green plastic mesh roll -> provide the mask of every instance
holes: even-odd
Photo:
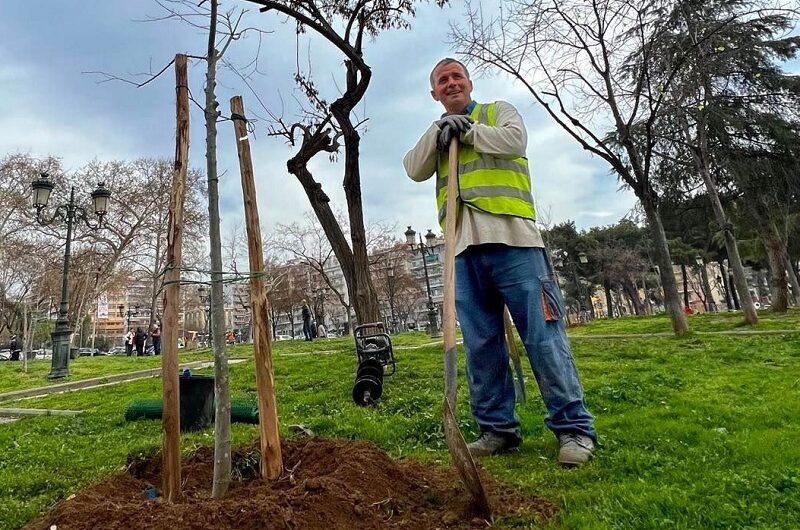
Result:
[[[146,400],[137,400],[131,403],[127,408],[125,412],[125,421],[132,421],[142,419],[161,419],[163,411],[163,404],[162,400],[152,399]],[[259,422],[258,408],[257,404],[248,399],[233,399],[231,402],[231,421],[235,422],[255,424]]]

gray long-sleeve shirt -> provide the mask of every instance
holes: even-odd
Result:
[[[456,229],[456,254],[463,252],[468,246],[490,243],[499,243],[517,247],[544,247],[541,235],[534,221],[518,217],[492,214],[468,207],[460,207],[459,224]],[[477,152],[501,158],[511,159],[525,156],[527,144],[527,133],[521,117],[512,105],[503,101],[496,101],[496,125],[492,127],[478,123],[473,124],[470,130],[461,137],[461,143],[473,145]],[[436,173],[439,153],[436,148],[436,140],[440,129],[433,122],[414,147],[405,156],[403,161],[406,172],[411,179],[418,182],[425,181]]]

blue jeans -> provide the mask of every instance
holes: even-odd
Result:
[[[508,307],[524,345],[548,413],[545,423],[556,435],[568,433],[584,434],[596,441],[593,418],[587,409],[579,379],[565,331],[563,302],[547,254],[543,248],[512,247],[500,244],[485,244],[469,247],[456,258],[456,305],[467,355],[467,374],[472,412],[481,430],[520,437],[519,421],[515,411],[515,394],[504,330],[503,317],[504,303]]]

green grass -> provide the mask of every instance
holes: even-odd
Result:
[[[53,381],[48,381],[47,376],[51,368],[51,360],[32,360],[28,362],[28,372],[24,371],[23,362],[0,362],[0,393],[59,384],[127,372],[161,367],[161,357],[144,357],[104,356],[102,357],[80,357],[69,362],[70,377]],[[204,351],[181,352],[180,357],[180,363],[212,359],[211,352]]]
[[[600,339],[573,343],[591,411],[596,415],[601,444],[594,462],[578,470],[564,470],[555,465],[556,441],[543,425],[544,412],[532,376],[528,382],[529,403],[518,407],[525,441],[519,453],[482,461],[492,474],[504,482],[557,503],[562,509],[547,529],[797,528],[800,515],[800,358],[800,334],[758,336],[693,336],[683,339],[660,337],[643,340]],[[441,427],[442,346],[412,348],[432,341],[420,333],[395,337],[398,373],[387,380],[381,405],[365,409],[353,406],[350,396],[356,366],[352,339],[344,338],[310,343],[288,341],[275,343],[275,374],[283,436],[291,423],[302,423],[319,435],[372,440],[392,455],[450,465]],[[0,427],[0,530],[17,528],[74,491],[121,469],[128,454],[160,448],[160,423],[155,421],[125,422],[122,415],[130,400],[159,397],[161,384],[157,378],[20,402],[20,406],[86,410],[77,418],[33,417]],[[248,362],[231,366],[232,396],[255,395],[253,364]],[[604,333],[637,333],[659,320],[647,318],[638,323],[632,319],[586,325],[581,331],[600,326]],[[462,364],[459,421],[466,438],[474,436],[476,428],[469,414]],[[182,437],[184,452],[213,443],[211,430]],[[234,443],[256,439],[256,426],[233,424]],[[498,528],[536,528],[535,522],[511,517],[497,521]],[[778,319],[780,326],[796,328],[800,312]],[[236,347],[230,356],[250,356],[248,347]],[[714,325],[735,329],[735,318]],[[86,359],[87,366],[109,359]]]
[[[794,308],[785,314],[776,314],[769,311],[759,311],[759,322],[756,326],[748,327],[744,326],[741,312],[703,313],[688,316],[689,325],[692,331],[708,332],[737,331],[745,331],[796,330],[800,333],[800,310]],[[669,317],[664,314],[659,315],[638,317],[633,316],[616,319],[598,319],[570,328],[570,335],[577,336],[591,335],[671,333],[672,329]]]

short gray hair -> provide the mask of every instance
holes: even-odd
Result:
[[[430,82],[432,89],[434,86],[434,78],[433,76],[435,71],[438,67],[453,63],[460,65],[464,71],[466,75],[467,79],[470,79],[470,75],[468,70],[466,66],[460,61],[456,59],[450,57],[446,57],[438,62],[431,71],[430,76]]]

